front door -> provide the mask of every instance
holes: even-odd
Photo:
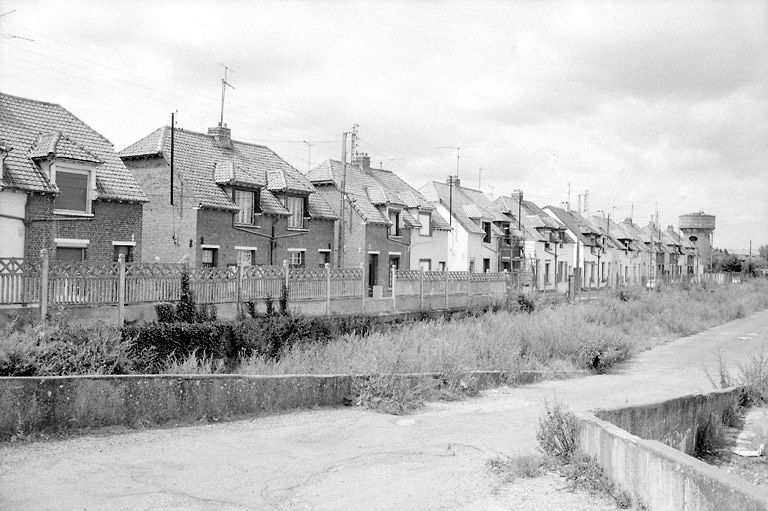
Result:
[[[373,290],[373,286],[378,285],[378,254],[369,254],[368,271],[368,296],[372,296]]]

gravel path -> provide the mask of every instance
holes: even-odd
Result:
[[[505,483],[485,468],[486,461],[501,453],[509,456],[535,452],[535,427],[544,399],[560,398],[576,411],[600,406],[653,401],[712,389],[702,368],[714,368],[718,346],[725,352],[730,365],[760,351],[768,342],[768,310],[643,353],[611,374],[489,390],[479,398],[453,403],[431,403],[413,415],[402,417],[384,415],[357,408],[306,411],[265,418],[199,426],[89,436],[28,444],[7,444],[0,447],[0,509],[427,509],[450,508],[497,509],[613,509],[611,502],[564,490],[564,482],[554,475]]]

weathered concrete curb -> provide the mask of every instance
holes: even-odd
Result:
[[[610,478],[646,505],[649,510],[768,510],[768,491],[686,454],[695,444],[696,429],[710,418],[719,420],[726,406],[732,405],[737,397],[738,389],[732,388],[707,394],[693,395],[649,405],[598,410],[593,414],[587,413],[578,415],[577,450],[594,458]],[[650,439],[637,436],[599,416],[615,421]],[[683,450],[678,450],[663,443],[659,439],[670,442]]]
[[[110,426],[145,427],[175,422],[190,423],[202,420],[224,420],[238,417],[266,415],[293,409],[340,406],[350,399],[355,379],[368,376],[334,375],[297,375],[255,376],[227,375],[135,375],[111,376],[0,377],[0,441],[35,434],[62,434],[80,429]],[[573,377],[583,372],[556,373],[543,371],[525,371],[517,373],[485,371],[472,373],[479,390],[505,384],[524,384],[555,377]],[[439,373],[398,375],[410,380],[412,385],[441,378]]]

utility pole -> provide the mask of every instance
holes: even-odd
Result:
[[[480,167],[478,171],[478,190],[481,190],[481,183],[482,177],[483,167]]]
[[[584,210],[583,210],[585,213],[588,212],[588,202],[589,190],[585,190],[584,193]],[[579,212],[580,214],[582,213],[580,212]]]
[[[448,179],[449,185],[449,226],[452,225],[452,205],[453,187],[454,177],[450,175]]]
[[[566,210],[569,211],[570,211],[571,198],[571,183],[569,180],[567,184],[568,186],[568,193],[567,206]]]
[[[171,117],[170,156],[170,205],[173,206],[174,204],[174,144],[175,121],[175,112],[172,112]]]
[[[220,118],[219,126],[224,126],[223,121],[224,105],[225,99],[225,95],[226,87],[230,87],[234,90],[233,86],[227,82],[227,75],[229,71],[235,72],[223,64],[219,64],[224,68],[224,75],[221,81],[222,83],[221,111]]]
[[[582,194],[578,194],[577,201],[577,210],[579,213],[579,214],[581,213],[582,199]]]
[[[344,237],[345,231],[346,188],[346,172],[347,140],[348,131],[342,134],[342,159],[341,163],[342,171],[341,177],[340,204],[339,210],[340,214],[337,247],[337,259],[339,268],[343,268]]]

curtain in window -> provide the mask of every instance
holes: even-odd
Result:
[[[235,190],[235,202],[240,208],[237,217],[237,223],[246,224],[253,224],[254,206],[254,192]]]
[[[294,228],[303,228],[304,224],[304,199],[301,197],[293,197],[289,196],[286,200],[286,206],[290,213],[290,216],[288,222],[288,226]]]

